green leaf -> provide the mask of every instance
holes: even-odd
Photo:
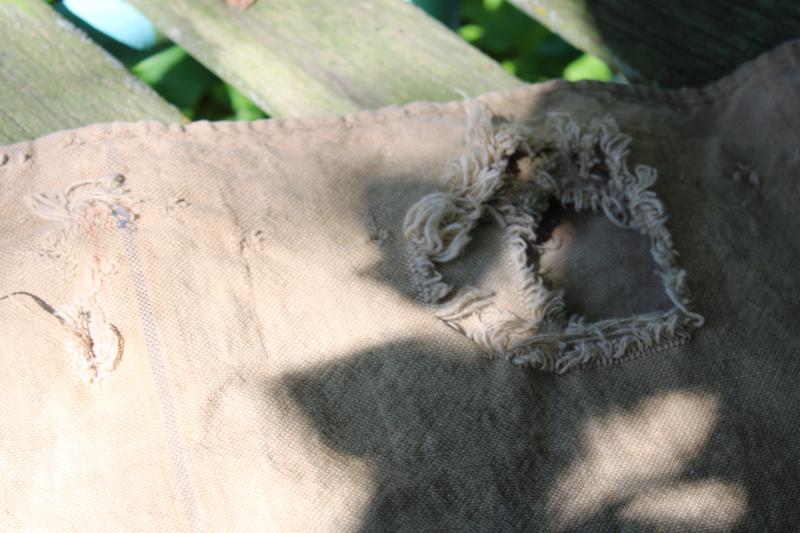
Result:
[[[524,14],[511,4],[501,0],[462,0],[462,29],[459,33],[463,38],[497,61],[507,70],[522,80],[534,82],[561,76],[565,66],[581,54],[542,25]]]
[[[607,65],[602,61],[596,57],[588,54],[584,54],[566,66],[563,72],[563,77],[569,81],[588,80],[609,81],[613,79],[613,74]]]
[[[163,79],[169,70],[187,56],[187,52],[178,46],[173,45],[140,61],[131,68],[131,71],[141,79],[150,85],[154,85]]]
[[[233,119],[237,120],[254,120],[261,119],[266,117],[265,113],[243,94],[227,83],[226,88],[230,99],[230,103],[234,113]]]
[[[508,72],[513,75],[516,75],[517,71],[517,64],[515,61],[511,60],[503,60],[500,64],[502,68],[506,70]]]
[[[216,77],[179,46],[173,45],[144,59],[131,68],[132,72],[152,87],[164,98],[186,112],[188,117],[193,119],[193,111],[203,95],[214,81]]]
[[[466,24],[458,30],[459,35],[468,42],[472,43],[480,39],[484,34],[484,28],[476,24]]]

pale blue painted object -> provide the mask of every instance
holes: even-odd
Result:
[[[96,30],[129,47],[138,50],[144,50],[155,45],[158,40],[158,35],[154,27],[147,18],[132,6],[123,0],[64,0],[63,4],[72,14],[81,19]]]

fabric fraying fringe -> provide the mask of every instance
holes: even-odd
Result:
[[[440,180],[449,190],[445,192],[436,192],[428,195],[411,207],[404,218],[404,236],[434,262],[447,262],[458,256],[470,239],[470,233],[484,213],[486,205],[501,185],[509,158],[516,150],[522,139],[521,131],[510,127],[500,127],[496,132],[491,121],[491,115],[484,104],[474,103],[467,108],[466,153],[449,161]]]
[[[676,266],[677,254],[666,226],[667,216],[663,205],[651,188],[657,180],[657,170],[643,164],[628,168],[630,137],[621,133],[612,117],[597,118],[582,126],[565,114],[553,114],[548,121],[556,154],[541,155],[543,162],[523,184],[514,183],[506,169],[514,153],[545,154],[546,150],[534,150],[523,127],[509,125],[493,126],[490,110],[481,102],[467,101],[466,152],[447,163],[442,181],[448,190],[429,194],[410,208],[404,220],[404,235],[411,244],[412,279],[424,303],[439,304],[436,315],[487,351],[508,358],[512,363],[558,373],[595,363],[605,365],[660,346],[673,346],[688,341],[693,330],[703,325],[703,317],[689,310],[690,302],[686,272]],[[589,210],[605,215],[614,225],[646,235],[666,294],[674,306],[671,310],[589,323],[581,316],[567,317],[562,290],[549,289],[529,253],[550,197],[579,212]],[[526,310],[523,317],[495,306],[493,294],[471,286],[460,289],[444,303],[452,291],[435,266],[458,257],[470,239],[470,233],[487,212],[501,223],[516,272],[516,278]]]

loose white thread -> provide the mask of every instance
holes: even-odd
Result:
[[[438,304],[437,316],[489,352],[504,356],[514,363],[560,374],[581,365],[613,362],[659,345],[673,346],[686,341],[692,330],[704,324],[701,316],[689,310],[690,303],[685,271],[676,266],[677,253],[667,230],[664,206],[651,189],[658,176],[654,168],[639,164],[631,171],[626,163],[631,139],[620,132],[611,117],[593,120],[583,127],[562,113],[548,117],[556,155],[539,155],[544,164],[522,183],[513,182],[507,172],[508,162],[514,153],[543,154],[532,149],[524,131],[516,126],[493,127],[489,109],[481,102],[467,101],[466,153],[448,162],[442,180],[447,190],[426,196],[409,209],[404,220],[404,235],[411,244],[411,274],[423,302]],[[536,239],[536,230],[552,197],[577,211],[602,212],[614,225],[639,232],[651,240],[651,251],[666,293],[674,307],[667,311],[590,323],[581,316],[566,317],[562,290],[549,289],[528,254]],[[493,294],[473,287],[464,287],[442,305],[452,290],[435,266],[459,256],[485,212],[502,222],[526,310],[525,317],[495,307]],[[550,173],[559,170],[558,180]]]
[[[24,291],[16,291],[0,297],[0,301],[16,296],[29,297],[44,310],[57,318],[72,336],[66,343],[68,364],[75,372],[84,384],[97,383],[117,366],[123,351],[123,339],[116,327],[112,324],[108,323],[101,308],[96,303],[96,293],[55,309],[37,295]]]
[[[74,335],[67,343],[68,363],[82,381],[87,384],[96,383],[117,367],[122,351],[122,338],[116,327],[107,321],[101,308],[96,301],[97,295],[93,294],[74,302],[55,309],[55,313],[62,323]]]

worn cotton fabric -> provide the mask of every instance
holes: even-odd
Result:
[[[547,138],[547,113],[566,114],[582,124],[608,115],[631,140],[628,165],[647,164],[659,172],[652,189],[663,204],[678,263],[687,272],[692,308],[705,322],[680,343],[662,343],[610,364],[580,366],[560,375],[517,365],[487,352],[419,299],[403,217],[416,202],[443,187],[438,179],[449,160],[464,152],[466,103],[418,104],[349,116],[249,123],[107,124],[59,133],[0,149],[0,476],[0,530],[413,531],[662,531],[791,530],[800,527],[797,499],[800,472],[798,365],[800,152],[798,107],[800,43],[789,43],[705,89],[674,91],[608,84],[551,82],[479,97],[498,124],[524,124],[533,137]],[[601,213],[561,213],[546,213],[553,233],[543,243],[538,269],[550,285],[564,289],[567,310],[594,320],[632,316],[670,306],[653,266],[648,238],[615,226]],[[460,257],[441,268],[453,285],[475,284],[513,295],[514,288],[501,228],[487,213]]]

